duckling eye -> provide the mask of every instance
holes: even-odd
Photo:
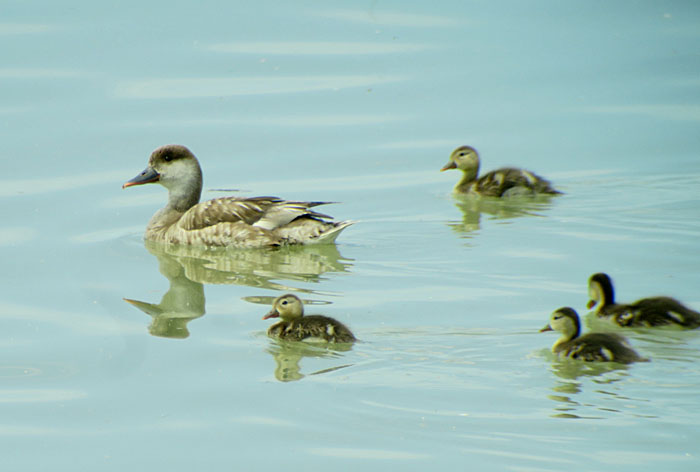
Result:
[[[171,154],[165,154],[163,157],[163,158],[166,162],[170,162],[172,159],[172,158]]]
[[[288,301],[286,300],[284,300],[280,303],[283,305],[287,305],[288,303]]]

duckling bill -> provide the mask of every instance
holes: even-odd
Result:
[[[645,361],[628,343],[625,338],[613,333],[589,333],[581,336],[581,326],[578,314],[571,307],[563,307],[553,312],[550,318],[549,324],[542,328],[539,332],[556,331],[561,332],[561,336],[552,347],[552,352],[562,357],[592,362],[614,362],[626,364],[638,361]]]
[[[480,158],[478,153],[472,146],[460,146],[452,152],[448,162],[440,170],[444,171],[454,169],[458,169],[463,172],[463,176],[454,189],[455,193],[495,197],[531,196],[542,194],[556,195],[562,193],[554,188],[550,182],[530,171],[517,168],[503,168],[489,172],[479,177]]]
[[[615,302],[615,296],[611,278],[606,273],[595,273],[589,279],[588,287],[590,300],[587,305],[590,310],[597,305],[596,313],[598,317],[610,319],[618,325],[624,327],[652,327],[673,325],[688,329],[694,329],[700,327],[700,313],[690,309],[674,298],[664,296],[644,298],[630,304],[620,304]]]
[[[249,248],[301,244],[333,243],[343,229],[350,226],[352,222],[332,222],[330,216],[317,212],[313,208],[330,202],[312,202],[288,201],[275,197],[254,197],[250,198],[222,197],[199,203],[203,181],[200,164],[192,152],[183,145],[165,145],[153,151],[145,170],[124,184],[123,188],[153,183],[158,183],[169,190],[168,204],[153,215],[146,228],[145,239],[172,244],[237,247]]]
[[[334,343],[351,343],[357,340],[352,332],[342,323],[332,318],[320,315],[304,316],[303,302],[293,294],[279,296],[273,303],[272,309],[261,319],[280,318],[282,320],[269,327],[267,334],[271,337],[291,341],[316,341]]]

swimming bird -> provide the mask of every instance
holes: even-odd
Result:
[[[590,300],[587,305],[589,310],[598,304],[596,312],[597,316],[611,319],[620,326],[627,327],[635,327],[644,326],[649,327],[669,325],[675,325],[691,329],[700,327],[700,313],[686,307],[679,301],[673,298],[663,296],[644,298],[630,304],[619,304],[615,303],[614,291],[611,278],[606,273],[595,273],[589,279],[588,289]]]
[[[468,194],[495,197],[530,196],[540,194],[548,194],[552,195],[561,194],[558,190],[554,189],[549,181],[527,170],[516,168],[503,168],[489,172],[480,177],[478,175],[480,164],[480,159],[476,150],[469,146],[461,146],[453,151],[447,164],[442,167],[441,171],[453,169],[460,169],[464,174],[454,189],[456,193]]]
[[[202,187],[202,173],[198,160],[186,146],[170,144],[157,148],[151,155],[146,169],[134,178],[124,183],[123,188],[150,183],[159,183],[169,190],[168,204],[153,215],[146,228],[145,239],[164,243],[209,246],[254,247],[266,247],[296,244],[329,243],[334,241],[341,231],[353,222],[328,222],[331,217],[315,211],[311,208],[330,202],[310,202],[288,201],[275,197],[222,197],[199,203]]]
[[[304,316],[303,302],[296,296],[292,294],[288,294],[278,297],[274,302],[272,308],[262,319],[266,319],[278,317],[282,320],[271,326],[267,332],[268,336],[284,340],[297,341],[315,341],[339,343],[353,343],[356,339],[352,332],[343,324],[332,318],[320,315]]]
[[[569,307],[562,307],[552,313],[549,324],[539,331],[542,332],[555,330],[560,332],[561,336],[552,347],[552,352],[560,356],[587,361],[596,361],[626,363],[647,360],[640,357],[629,345],[624,337],[613,333],[591,333],[580,335],[581,327],[579,317],[575,310]]]

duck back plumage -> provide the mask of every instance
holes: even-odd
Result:
[[[690,329],[700,328],[700,313],[687,307],[675,298],[664,296],[648,297],[629,304],[615,303],[615,293],[610,276],[604,273],[596,273],[589,278],[589,292],[591,287],[598,293],[600,300],[593,300],[589,303],[589,307],[596,301],[600,304],[596,312],[597,316],[604,318],[609,318],[618,325],[624,327],[653,327],[674,325]]]
[[[690,309],[674,298],[661,296],[645,298],[630,304],[613,304],[602,307],[598,312],[598,316],[611,318],[618,325],[624,327],[654,327],[676,325],[684,328],[693,329],[700,327],[700,313]]]
[[[332,318],[321,315],[308,315],[297,319],[291,320],[283,320],[276,323],[268,329],[268,336],[283,340],[294,341],[312,341],[314,340],[326,342],[341,343],[353,343],[356,339],[350,330],[342,323]]]
[[[584,361],[607,362],[629,363],[642,360],[640,356],[628,345],[625,338],[614,333],[589,333],[570,340],[557,344],[553,350],[557,354],[574,359],[579,359]]]
[[[562,193],[552,187],[551,183],[547,180],[530,171],[522,169],[509,167],[488,172],[469,184],[466,189],[467,192],[474,193],[484,196],[496,197],[523,196],[539,194],[549,194],[554,195]]]

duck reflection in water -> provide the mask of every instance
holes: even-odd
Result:
[[[491,215],[493,219],[505,219],[523,216],[541,216],[538,212],[550,208],[552,197],[562,194],[549,183],[549,181],[530,171],[524,169],[509,167],[498,169],[479,176],[480,160],[478,152],[472,146],[460,146],[452,152],[448,161],[440,170],[445,171],[458,168],[462,173],[462,178],[455,187],[453,193],[456,199],[456,205],[463,213],[462,223],[448,222],[449,226],[459,233],[467,233],[479,230],[482,212]]]
[[[303,358],[320,359],[340,359],[342,356],[341,352],[351,350],[352,346],[347,344],[343,345],[318,345],[280,340],[277,339],[265,350],[273,356],[275,363],[275,367],[274,374],[276,379],[283,382],[294,381],[300,380],[306,376],[302,371],[300,363]],[[326,368],[309,373],[308,375],[319,375],[339,370],[350,366],[353,364],[343,364]]]
[[[454,194],[455,205],[462,213],[462,222],[451,221],[446,224],[459,234],[466,235],[480,229],[482,213],[488,215],[493,220],[506,220],[526,216],[543,217],[542,212],[551,208],[553,204],[553,195],[541,195],[506,198],[484,197]]]
[[[552,392],[546,397],[554,402],[552,417],[559,418],[586,418],[590,419],[606,417],[611,412],[618,412],[624,410],[629,403],[630,398],[621,394],[625,379],[629,377],[630,366],[626,364],[603,362],[575,362],[557,357],[552,360],[551,371],[557,378],[551,388]],[[592,389],[599,395],[594,395],[583,393]],[[591,399],[598,397],[601,402],[595,402]],[[619,409],[614,407],[619,400]]]
[[[160,271],[170,282],[170,288],[159,304],[128,299],[124,299],[153,318],[149,330],[154,336],[185,338],[189,335],[186,323],[205,314],[205,300],[203,284],[223,284],[242,285],[277,290],[294,290],[302,292],[313,292],[313,290],[290,287],[278,280],[286,280],[318,283],[324,279],[323,274],[330,272],[348,272],[351,265],[348,259],[343,258],[335,245],[321,245],[260,250],[213,248],[169,245],[146,240],[145,247],[158,259]]]
[[[165,254],[160,254],[151,250],[158,259],[160,272],[167,278],[170,284],[169,289],[162,298],[160,303],[156,304],[125,298],[125,301],[135,306],[148,315],[152,317],[152,321],[149,327],[149,333],[155,336],[182,339],[189,337],[187,325],[191,320],[204,316],[205,310],[205,300],[203,284],[192,280],[187,276],[184,266],[176,259]]]
[[[616,399],[620,401],[620,410],[625,408],[624,404],[630,399],[618,393],[619,387],[615,385],[628,378],[630,365],[613,362],[579,362],[566,358],[562,358],[556,354],[552,353],[551,349],[545,349],[543,355],[551,361],[550,373],[554,374],[551,393],[546,397],[553,402],[551,417],[556,418],[585,418],[592,419],[608,416],[610,412],[619,411],[614,408]],[[585,394],[591,388],[601,395],[599,405],[591,400],[598,395]]]
[[[640,356],[630,347],[625,338],[614,333],[604,332],[592,332],[581,335],[581,324],[577,313],[569,307],[562,307],[551,314],[549,323],[539,332],[557,331],[562,335],[552,346],[550,353],[554,358],[552,364],[552,371],[559,379],[553,389],[556,394],[547,396],[557,403],[554,416],[561,418],[599,417],[600,413],[579,415],[581,410],[592,408],[602,411],[618,411],[610,407],[610,400],[619,397],[623,401],[630,400],[619,395],[612,385],[627,377],[629,365],[634,362],[648,360]],[[582,391],[583,382],[579,381],[579,377],[589,377],[596,385],[596,391],[605,394],[600,406],[590,404],[582,405],[573,397]],[[612,387],[603,392],[600,385],[607,385]]]
[[[269,304],[272,300],[272,308],[262,319],[281,318],[279,322],[272,325],[267,331],[267,335],[274,340],[267,350],[275,359],[275,377],[282,382],[299,380],[305,376],[301,371],[300,362],[303,357],[316,358],[340,358],[342,352],[351,350],[356,338],[346,326],[335,319],[320,315],[314,315],[304,316],[304,304],[327,304],[323,302],[307,300],[303,301],[293,294],[285,294],[273,300],[269,297],[245,297],[246,301],[262,304]],[[338,370],[349,366],[349,364],[321,369],[308,375],[317,375]]]

